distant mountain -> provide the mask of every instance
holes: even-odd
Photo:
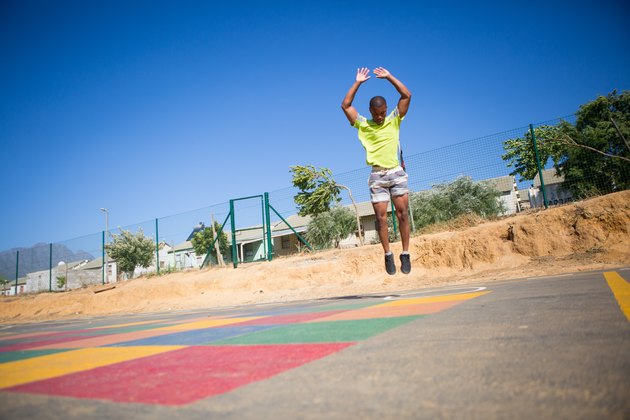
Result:
[[[14,248],[0,252],[0,276],[10,280],[14,280],[16,273],[17,251],[19,251],[19,273],[18,277],[22,277],[29,273],[50,269],[50,244],[38,243],[29,248]],[[52,265],[54,266],[61,262],[72,262],[84,260],[93,260],[95,257],[89,253],[81,250],[74,252],[62,244],[52,244]]]

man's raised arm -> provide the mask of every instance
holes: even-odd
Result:
[[[347,93],[341,105],[343,111],[350,123],[353,126],[358,116],[358,112],[352,105],[355,96],[361,84],[368,80],[370,77],[368,68],[357,68],[357,73],[355,81]]]
[[[408,110],[410,104],[411,96],[411,92],[407,89],[405,85],[397,79],[387,70],[379,66],[374,72],[378,78],[386,79],[393,85],[400,94],[400,98],[397,106],[399,114],[401,118],[405,116]]]

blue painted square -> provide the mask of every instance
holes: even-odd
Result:
[[[279,327],[275,325],[256,326],[228,327],[219,327],[185,331],[153,337],[135,340],[109,345],[106,347],[146,346],[149,345],[202,345],[211,343],[220,340],[239,336]]]

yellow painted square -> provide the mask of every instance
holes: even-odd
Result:
[[[150,324],[165,322],[167,320],[155,320],[153,321],[145,321],[128,323],[103,326],[90,328],[90,330],[93,329],[99,330],[104,329],[108,329],[121,328],[134,326]]]
[[[138,346],[134,347],[118,347],[88,348],[53,354],[22,360],[6,363],[0,365],[0,389],[51,378],[112,364],[180,349],[187,346]]]
[[[211,319],[187,323],[175,325],[172,325],[154,329],[151,331],[186,331],[198,329],[203,329],[223,326],[227,325],[236,324],[260,318],[263,318],[259,316],[254,317],[229,318],[217,319]]]

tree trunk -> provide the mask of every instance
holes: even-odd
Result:
[[[211,214],[211,222],[213,237],[214,245],[217,256],[217,262],[220,267],[226,266],[225,265],[220,249],[219,241],[217,238],[217,236],[215,228],[215,222],[213,214]]]
[[[338,187],[346,189],[348,191],[349,197],[353,205],[355,212],[356,219],[358,232],[359,236],[360,245],[362,246],[364,245],[363,234],[361,230],[360,219],[357,206],[350,189],[346,186],[338,184],[336,184]]]

